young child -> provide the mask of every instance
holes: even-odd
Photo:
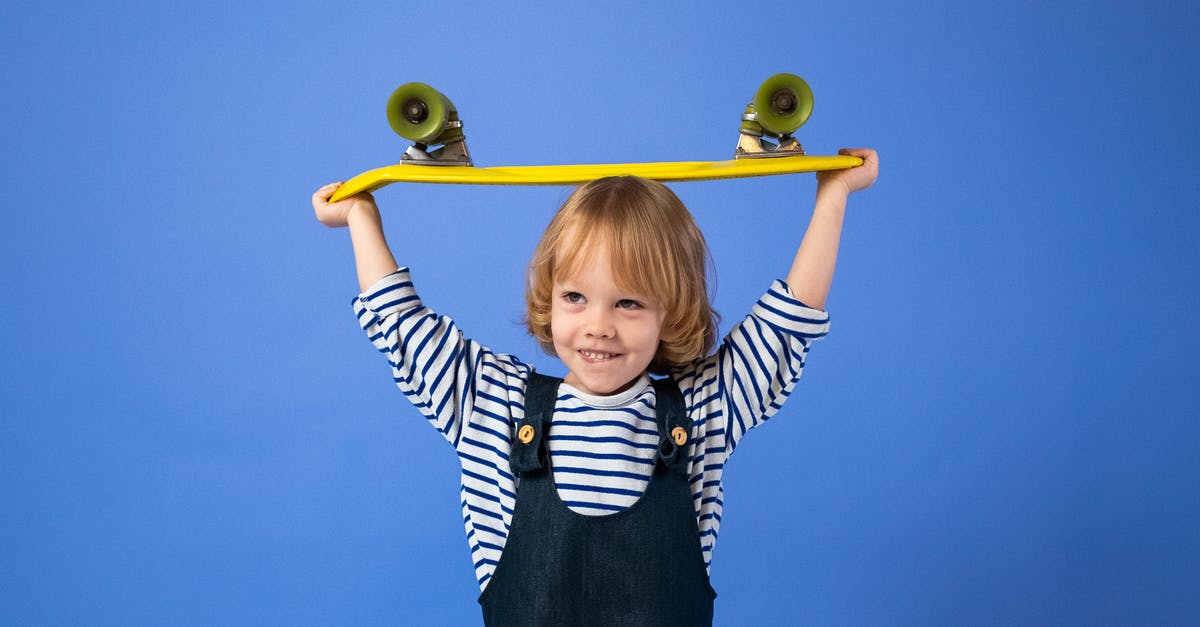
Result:
[[[811,342],[827,334],[828,316],[823,309],[832,279],[847,196],[874,183],[878,170],[877,153],[864,148],[840,151],[865,159],[858,168],[819,173],[815,209],[786,281],[777,280],[716,348],[716,318],[706,291],[707,244],[691,216],[673,192],[659,183],[631,177],[604,178],[578,187],[553,218],[530,261],[526,294],[528,329],[546,351],[561,358],[567,371],[564,379],[548,378],[513,356],[498,354],[464,336],[450,319],[434,313],[420,301],[407,268],[398,268],[384,237],[380,214],[369,193],[328,204],[337,183],[324,186],[312,196],[317,218],[328,227],[350,227],[361,293],[353,302],[360,324],[391,365],[396,384],[456,450],[462,467],[462,508],[486,625],[710,625],[715,595],[707,571],[723,513],[723,466],[744,434],[776,412],[798,381]]]

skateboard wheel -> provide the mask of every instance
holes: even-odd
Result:
[[[402,137],[418,143],[434,143],[442,133],[453,108],[449,100],[435,89],[423,83],[411,82],[398,87],[389,97],[387,105],[387,116],[389,124],[394,131]]]
[[[813,103],[812,91],[806,81],[800,77],[790,73],[782,73],[769,77],[757,90],[753,101],[756,111],[757,120],[763,129],[777,135],[783,135],[792,133],[805,123],[812,113]]]

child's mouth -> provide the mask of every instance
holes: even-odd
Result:
[[[599,363],[608,361],[620,355],[619,354],[613,353],[589,351],[587,350],[579,350],[578,353],[582,356],[584,360],[593,363]]]

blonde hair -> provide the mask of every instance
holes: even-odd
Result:
[[[555,214],[539,242],[529,265],[526,289],[526,326],[545,352],[555,356],[551,328],[551,310],[554,282],[575,276],[597,247],[606,246],[617,286],[654,298],[665,311],[658,349],[650,364],[650,371],[659,374],[706,355],[715,343],[718,316],[711,306],[707,290],[707,267],[712,261],[702,234],[688,210],[671,190],[658,182],[631,176],[598,179],[578,187]]]

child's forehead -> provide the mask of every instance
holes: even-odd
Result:
[[[559,281],[566,281],[578,279],[581,274],[596,269],[601,269],[614,277],[621,274],[618,264],[614,264],[609,244],[592,240],[574,240],[564,239],[558,247],[555,257],[555,279]]]
[[[556,264],[560,271],[575,272],[582,266],[588,266],[597,263],[611,263],[612,257],[612,250],[611,237],[599,230],[591,230],[572,227],[564,229],[555,247],[555,255]]]
[[[555,283],[577,283],[586,278],[590,280],[601,280],[626,290],[642,291],[645,287],[638,272],[614,255],[611,246],[600,238],[592,238],[584,241],[565,242],[560,246],[555,265],[554,279]]]

